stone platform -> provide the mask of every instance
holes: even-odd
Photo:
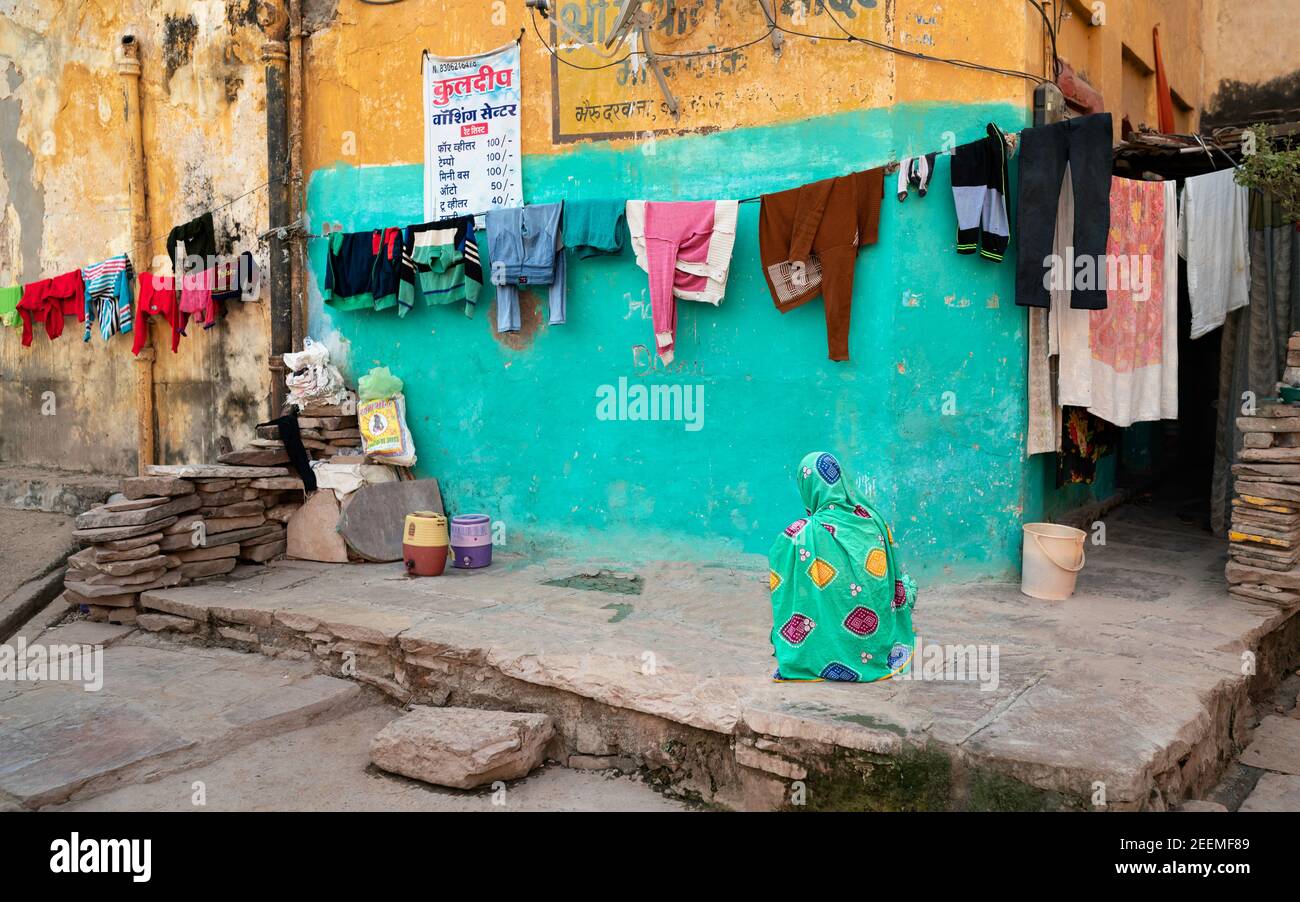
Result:
[[[1162,809],[1204,793],[1247,739],[1251,697],[1296,665],[1300,621],[1291,610],[1229,596],[1224,583],[1225,543],[1157,511],[1129,506],[1108,517],[1108,545],[1092,547],[1076,595],[1067,602],[1035,601],[1008,583],[921,588],[914,619],[925,645],[997,646],[996,680],[895,680],[879,684],[773,683],[766,563],[757,557],[728,566],[649,563],[630,571],[594,562],[500,560],[490,570],[408,579],[399,565],[325,565],[286,561],[264,568],[241,567],[225,581],[144,593],[140,626],[178,637],[310,662],[323,672],[376,686],[400,701],[548,712],[554,717],[570,767],[634,767],[683,796],[734,808],[911,809],[1089,809],[1103,796],[1108,809]]]

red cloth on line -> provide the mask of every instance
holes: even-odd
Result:
[[[137,314],[132,351],[137,356],[141,351],[149,334],[149,316],[162,316],[171,327],[171,350],[175,353],[189,317],[180,310],[173,276],[158,276],[151,273],[140,273],[139,280]]]
[[[17,309],[23,321],[23,347],[29,347],[33,341],[33,321],[41,321],[48,337],[53,341],[62,335],[64,317],[76,314],[80,323],[85,321],[84,284],[79,268],[53,278],[26,284]]]

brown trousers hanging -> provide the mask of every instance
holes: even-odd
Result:
[[[830,360],[843,361],[849,358],[848,343],[856,253],[859,248],[877,241],[881,201],[884,189],[883,168],[875,168],[763,196],[759,224],[760,254],[771,296],[778,311],[785,313],[823,295]]]

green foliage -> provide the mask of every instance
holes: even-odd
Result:
[[[1290,147],[1274,138],[1268,125],[1260,124],[1249,129],[1255,134],[1256,153],[1245,157],[1243,165],[1236,175],[1237,183],[1270,194],[1277,200],[1288,219],[1300,222],[1300,147]]]

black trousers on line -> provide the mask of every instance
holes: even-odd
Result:
[[[1043,279],[1049,270],[1047,259],[1052,253],[1061,183],[1066,166],[1070,167],[1075,207],[1073,247],[1076,261],[1090,255],[1099,263],[1106,252],[1110,220],[1109,191],[1113,165],[1111,113],[1099,113],[1022,131],[1020,141],[1016,299],[1017,305],[1044,308],[1050,305],[1050,292]],[[1106,309],[1106,266],[1099,265],[1093,288],[1072,291],[1071,307],[1078,309]]]

